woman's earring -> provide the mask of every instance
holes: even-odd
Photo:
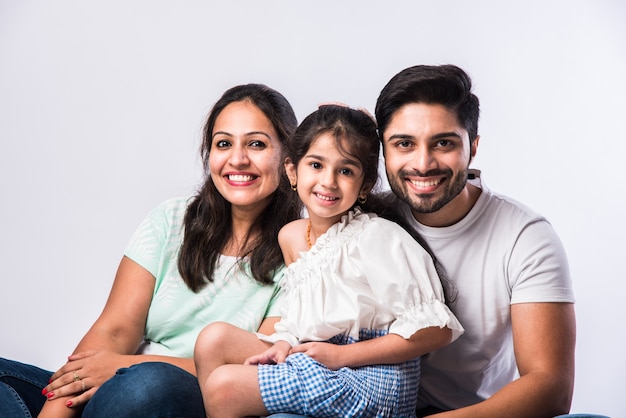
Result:
[[[297,183],[292,183],[294,184],[290,184],[291,188],[293,191],[297,191]]]
[[[361,197],[363,196],[359,196],[358,198],[358,202],[361,204],[365,204],[365,203],[367,200],[367,196]]]

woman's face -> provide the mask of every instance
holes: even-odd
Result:
[[[221,195],[232,204],[234,210],[260,211],[269,204],[272,194],[278,187],[282,173],[282,147],[272,123],[258,107],[249,101],[233,102],[225,107],[215,121],[209,158],[210,176]]]

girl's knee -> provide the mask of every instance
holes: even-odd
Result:
[[[196,341],[194,352],[194,357],[202,356],[204,354],[214,352],[214,348],[219,348],[224,346],[225,340],[233,332],[234,326],[225,322],[215,322],[206,326],[200,333]]]
[[[208,402],[207,409],[211,410],[211,408],[221,408],[230,405],[238,400],[238,382],[229,366],[226,365],[216,368],[207,379],[205,389],[207,404]]]

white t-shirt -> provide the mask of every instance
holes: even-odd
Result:
[[[449,278],[456,285],[457,297],[450,307],[467,331],[457,341],[423,358],[418,407],[429,405],[445,409],[456,409],[482,401],[519,376],[516,366],[513,348],[510,305],[528,302],[574,302],[568,263],[563,246],[552,227],[546,219],[514,200],[491,192],[477,178],[470,183],[482,189],[482,193],[469,213],[460,221],[452,226],[438,228],[421,225],[413,218],[408,205],[390,193],[402,209],[404,215],[423,236],[443,266]]]
[[[305,341],[325,341],[337,335],[343,335],[358,341],[360,330],[384,330],[408,338],[420,329],[433,326],[451,328],[454,340],[463,332],[463,328],[445,304],[442,286],[430,256],[409,234],[396,224],[370,213],[363,213],[357,208],[346,215],[317,239],[315,245],[287,267],[283,283],[284,299],[281,308],[281,321],[275,325],[276,333],[269,337],[259,336],[265,341],[287,340],[292,346]]]

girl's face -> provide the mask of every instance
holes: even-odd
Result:
[[[298,195],[304,204],[311,219],[316,219],[324,218],[329,225],[338,222],[342,216],[354,205],[359,195],[366,196],[367,191],[363,189],[363,172],[361,163],[353,157],[343,154],[337,146],[335,137],[330,134],[326,133],[314,139],[309,148],[296,167],[287,161],[286,168],[291,184],[297,184]]]
[[[258,107],[248,101],[233,102],[225,107],[216,119],[213,131],[209,162],[210,176],[221,195],[232,204],[233,208],[256,211],[261,210],[269,204],[272,194],[279,186],[281,171],[282,147],[272,123]]]

